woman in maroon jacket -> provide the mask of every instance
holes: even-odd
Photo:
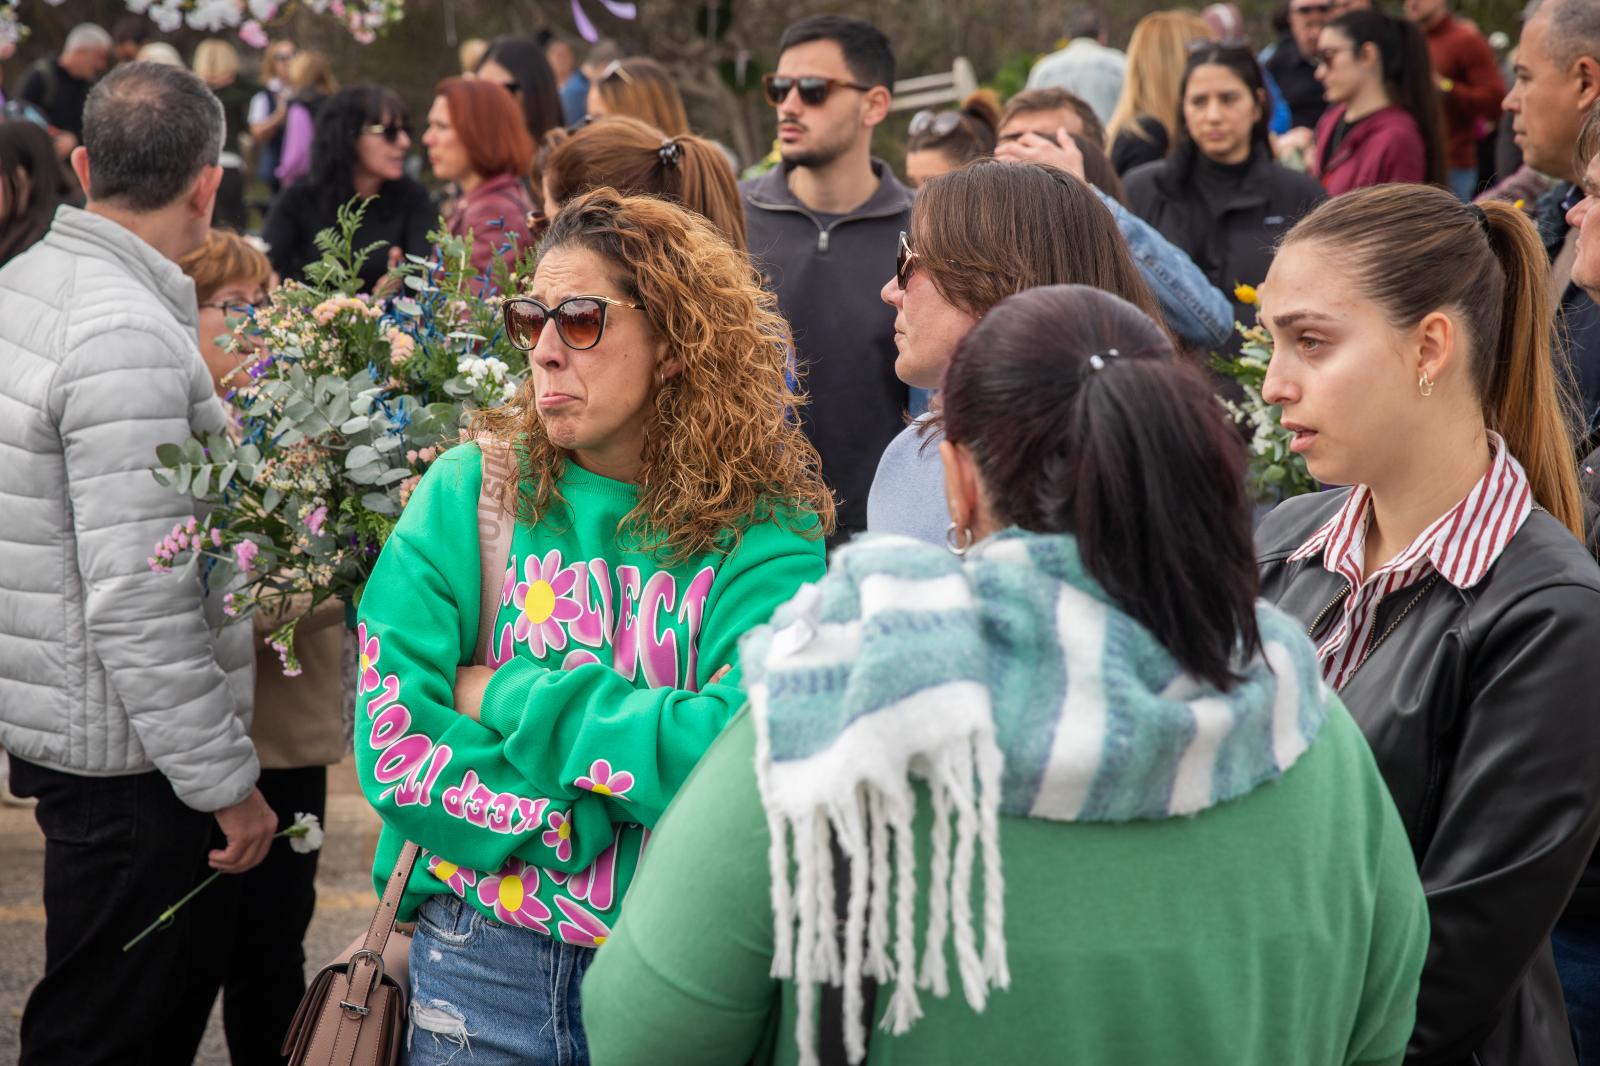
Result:
[[[1319,38],[1316,73],[1330,106],[1317,125],[1315,160],[1317,172],[1329,194],[1336,195],[1356,188],[1393,182],[1447,184],[1442,116],[1426,40],[1412,23],[1371,10],[1350,12],[1328,24]]]
[[[452,235],[473,235],[472,262],[478,270],[488,275],[497,256],[511,268],[535,242],[524,221],[533,207],[524,182],[532,162],[533,146],[516,101],[506,89],[488,80],[453,77],[439,83],[428,117],[428,128],[423,138],[432,171],[441,180],[454,182],[462,193],[446,222]]]

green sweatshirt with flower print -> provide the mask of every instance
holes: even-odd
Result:
[[[358,609],[359,669],[355,748],[361,786],[384,822],[373,873],[380,891],[406,838],[424,849],[399,911],[405,921],[429,895],[452,891],[495,920],[588,946],[604,942],[656,821],[703,753],[743,703],[735,642],[826,569],[814,516],[786,513],[746,529],[733,552],[704,555],[672,567],[624,546],[617,527],[636,502],[636,487],[567,465],[558,489],[568,503],[533,528],[517,523],[501,588],[491,665],[498,667],[484,695],[479,723],[453,710],[456,669],[473,662],[481,588],[477,512],[482,463],[476,445],[463,445],[441,456],[424,476],[379,558]],[[735,668],[715,684],[709,679],[726,664]]]

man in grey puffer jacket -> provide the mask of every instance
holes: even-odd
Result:
[[[153,481],[156,445],[224,427],[224,417],[198,350],[196,292],[174,261],[204,241],[220,176],[223,108],[197,78],[182,70],[138,62],[119,68],[93,89],[84,111],[84,139],[71,161],[90,198],[86,210],[62,206],[44,240],[0,270],[0,653],[0,744],[11,753],[13,790],[37,798],[37,819],[45,835],[46,969],[21,1019],[22,1064],[142,1061],[153,1049],[199,1039],[213,995],[186,987],[198,954],[219,949],[179,913],[173,925],[124,954],[121,945],[213,869],[240,873],[263,858],[278,822],[255,787],[258,765],[248,734],[253,662],[248,624],[229,628],[195,579],[150,571],[150,550],[195,504]],[[208,851],[219,826],[227,846]]]

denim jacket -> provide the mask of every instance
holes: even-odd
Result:
[[[1230,300],[1214,287],[1186,254],[1168,241],[1155,229],[1098,188],[1096,194],[1111,212],[1142,275],[1156,297],[1168,326],[1186,343],[1208,351],[1225,345],[1233,333],[1233,309]]]

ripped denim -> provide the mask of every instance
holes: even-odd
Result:
[[[534,931],[498,924],[453,896],[433,896],[420,908],[410,954],[411,1005],[410,1024],[402,1064],[409,1066],[588,1066],[589,1056],[581,1020],[579,986],[594,954],[593,949],[572,946]]]

